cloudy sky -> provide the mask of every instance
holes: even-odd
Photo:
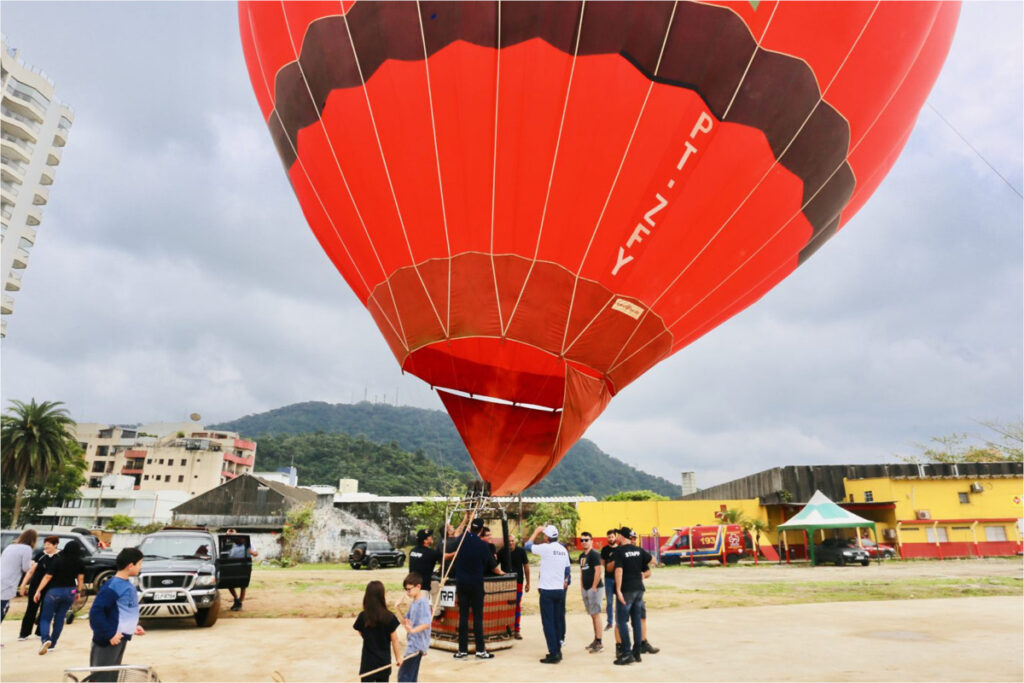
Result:
[[[401,373],[368,314],[345,285],[305,225],[252,95],[241,52],[234,3],[44,3],[4,0],[1,19],[8,42],[55,81],[59,98],[74,108],[75,120],[2,349],[2,399],[63,400],[76,420],[123,423],[179,420],[197,411],[209,423],[302,401],[350,402],[368,398],[438,409],[441,403],[421,381]],[[1017,420],[1022,413],[1022,205],[1020,197],[937,116],[937,109],[1017,190],[1022,188],[1022,3],[966,2],[948,61],[901,159],[864,209],[811,260],[761,301],[659,366],[619,395],[586,435],[615,457],[677,482],[680,470],[695,470],[701,487],[778,465],[892,461],[934,435],[982,431],[976,420]]]

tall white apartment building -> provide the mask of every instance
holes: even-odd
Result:
[[[21,289],[23,277],[42,217],[42,208],[49,201],[49,194],[73,118],[72,109],[54,99],[54,85],[42,72],[27,65],[20,59],[17,48],[10,48],[4,38],[0,55],[2,78],[2,102],[0,106],[0,213],[2,217],[2,255],[0,271],[4,283],[0,308],[0,336],[6,336],[7,317],[15,310],[13,293]]]

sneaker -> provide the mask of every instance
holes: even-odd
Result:
[[[590,653],[597,653],[603,651],[603,645],[601,641],[595,641],[591,646],[587,648]]]
[[[516,640],[522,640],[523,638],[520,632],[516,632],[513,634],[513,638]]]
[[[453,656],[454,659],[464,659],[468,656],[468,652],[458,651]]]
[[[631,653],[628,653],[614,660],[614,665],[628,665],[634,663],[635,659]]]
[[[20,642],[24,641],[29,640],[31,636],[22,636],[24,637],[19,637],[18,640]]]
[[[632,654],[633,661],[637,663],[641,663],[641,655],[639,651],[634,651]]]
[[[550,654],[550,653],[543,658],[539,660],[540,663],[545,664],[556,664],[561,662],[562,658],[561,654]]]
[[[613,625],[614,624],[609,623],[605,625],[604,630],[606,631],[612,629]]]
[[[657,648],[651,645],[646,641],[642,641],[640,648],[640,652],[647,654],[656,654],[660,652],[660,648]]]
[[[45,640],[47,641],[43,641],[39,650],[39,655],[45,655],[49,650],[52,644],[50,640]]]
[[[479,651],[474,654],[477,659],[491,659],[495,657],[495,655],[487,650],[482,650],[484,651]]]
[[[240,611],[242,608],[242,603],[239,601],[235,601],[232,606],[231,605],[230,611]]]

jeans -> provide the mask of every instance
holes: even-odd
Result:
[[[604,588],[606,601],[606,614],[607,618],[606,625],[611,626],[616,622],[615,607],[617,600],[614,576],[610,578],[606,575]]]
[[[74,602],[74,589],[70,587],[56,587],[48,589],[42,600],[40,623],[40,632],[41,642],[50,641],[52,646],[56,646],[64,625],[66,614]]]
[[[418,679],[418,674],[423,654],[421,651],[418,655],[406,660],[400,665],[397,676],[398,683],[415,683]]]
[[[118,645],[101,645],[93,641],[91,645],[90,660],[90,667],[121,666],[128,639],[123,637]],[[113,682],[117,681],[119,672],[115,671],[108,672],[97,672],[90,675],[90,680],[96,682],[106,681]]]
[[[641,608],[643,604],[644,590],[623,592],[623,597],[626,604],[616,601],[618,629],[624,653],[631,652],[635,655],[639,654],[642,637],[642,629]],[[630,622],[632,622],[634,642],[631,648],[631,642],[629,628]]]
[[[514,620],[514,633],[520,633],[521,611],[521,604],[524,591],[523,592],[524,584],[522,583],[517,583],[516,592],[515,617]]]
[[[565,637],[565,589],[539,589],[540,610],[544,634],[549,654],[556,655],[561,655],[561,642]]]
[[[461,583],[456,585],[456,594],[459,607],[459,619],[458,644],[459,652],[468,652],[468,621],[470,608],[473,613],[475,646],[478,653],[486,650],[483,633],[484,627],[484,607],[485,591],[483,582],[477,583]]]

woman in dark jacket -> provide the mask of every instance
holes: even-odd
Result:
[[[33,599],[38,603],[42,599],[40,622],[40,630],[41,646],[38,654],[43,655],[56,646],[62,630],[67,612],[84,586],[84,564],[82,558],[82,548],[78,540],[70,540],[60,553],[56,555],[53,562],[42,579]],[[42,597],[45,590],[45,598]]]

